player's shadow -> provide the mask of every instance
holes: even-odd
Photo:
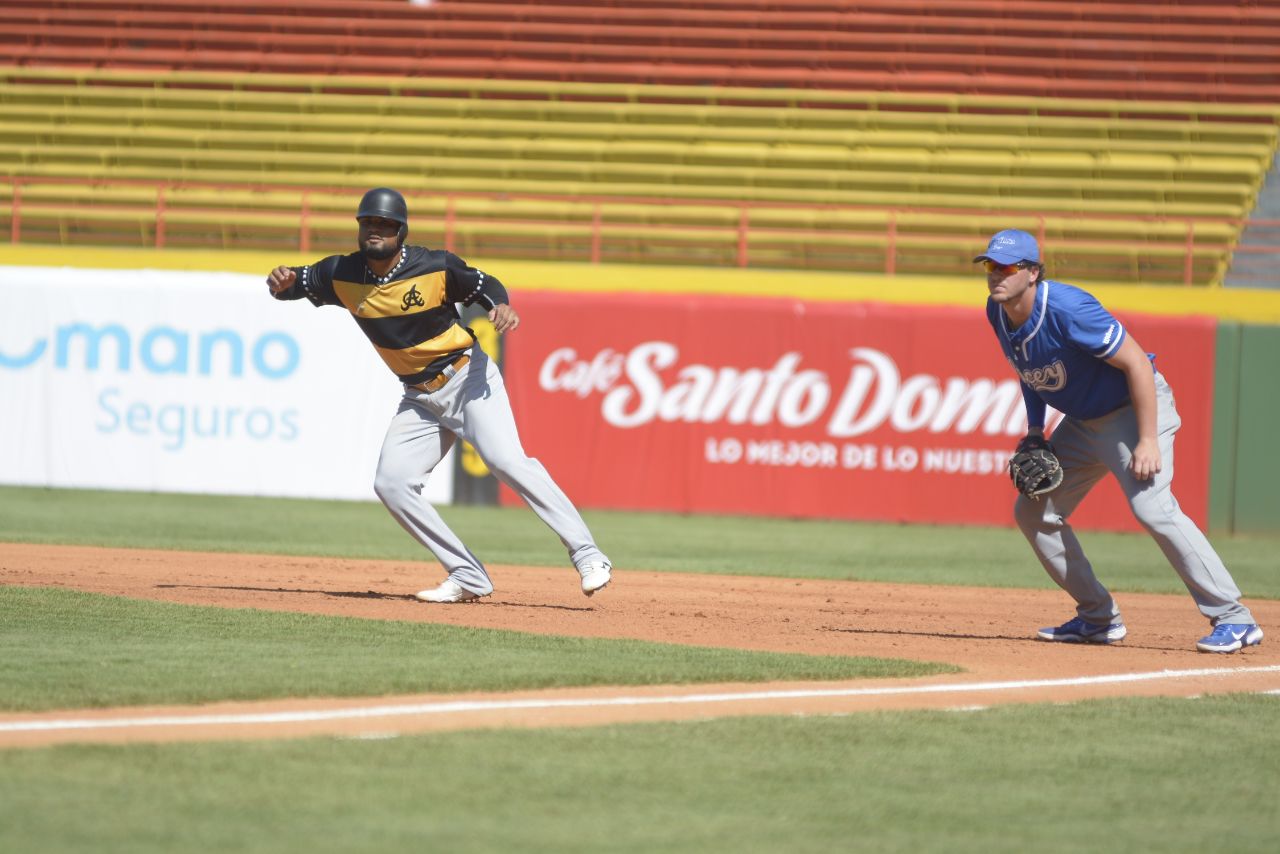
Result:
[[[335,591],[314,589],[228,585],[156,584],[157,589],[198,589],[315,595],[317,594],[337,598],[404,601],[409,601],[421,604],[412,594],[396,594],[373,591]],[[596,610],[590,607],[560,605],[543,603],[520,603],[490,600],[475,604],[485,607],[538,608],[571,611],[590,612]]]
[[[486,601],[483,606],[490,607],[521,608],[534,608],[581,612],[593,612],[597,609],[591,607],[562,605],[542,603],[522,603],[502,601]]]
[[[890,629],[873,629],[826,627],[826,631],[866,635],[907,636],[962,640],[1017,641],[1027,641],[1036,642],[1035,638],[1024,636],[994,635],[987,635],[930,631],[914,631]]]
[[[939,639],[1020,642],[1050,646],[1056,645],[1071,648],[1102,646],[1097,644],[1060,642],[1054,644],[1034,636],[1022,635],[1013,636],[993,634],[989,635],[927,631],[911,631],[905,630],[827,627],[823,630],[853,634],[935,638]],[[1130,649],[1137,649],[1157,651],[1183,651],[1181,647],[1136,644],[1127,640],[1115,645]]]
[[[156,584],[156,588],[173,589],[178,588],[191,589],[228,590],[250,592],[259,592],[322,595],[338,598],[372,599],[389,600],[405,600],[416,601],[412,594],[396,594],[382,593],[375,591],[334,591],[314,589],[225,585],[160,584]]]

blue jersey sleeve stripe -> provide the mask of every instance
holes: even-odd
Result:
[[[1112,344],[1099,354],[1099,358],[1105,359],[1111,357],[1118,349],[1125,338],[1127,333],[1123,326],[1117,322],[1117,327],[1118,331]]]

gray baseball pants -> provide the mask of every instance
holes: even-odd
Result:
[[[472,346],[471,359],[445,386],[432,394],[408,386],[384,438],[374,484],[375,492],[398,522],[438,559],[456,584],[481,596],[493,592],[492,583],[482,563],[460,540],[422,494],[422,484],[460,436],[471,444],[499,480],[514,490],[560,538],[576,567],[586,561],[608,560],[599,550],[578,511],[537,460],[529,458],[522,447],[503,379],[494,362],[477,346]]]
[[[1119,610],[1109,591],[1100,583],[1067,519],[1092,487],[1110,472],[1117,479],[1137,520],[1151,534],[1188,589],[1201,613],[1213,623],[1250,624],[1256,621],[1240,601],[1241,592],[1203,533],[1181,510],[1170,489],[1174,473],[1174,435],[1181,425],[1171,388],[1158,372],[1155,376],[1157,404],[1157,431],[1163,469],[1147,482],[1137,480],[1128,468],[1138,437],[1137,418],[1131,405],[1094,420],[1063,419],[1050,438],[1065,472],[1062,486],[1037,501],[1020,495],[1015,505],[1015,519],[1050,577],[1077,602],[1077,615],[1090,623],[1105,624],[1119,622]]]

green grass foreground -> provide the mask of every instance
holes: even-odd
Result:
[[[629,569],[1049,589],[1053,587],[1019,532],[1011,528],[903,525],[858,522],[593,511],[583,513],[598,541],[622,573]],[[349,502],[0,487],[0,541],[344,557],[434,562],[433,558],[406,534],[377,502]],[[567,557],[555,536],[529,509],[450,506],[440,509],[449,523],[486,563],[562,566]],[[1184,587],[1151,538],[1141,533],[1082,532],[1082,540],[1101,578],[1115,591],[1185,593]],[[1280,575],[1274,571],[1280,536],[1213,537],[1214,545],[1248,598],[1280,598]]]
[[[63,747],[0,752],[0,850],[54,852],[339,852],[362,851],[535,852],[833,852],[938,851],[991,854],[1062,850],[1076,840],[1104,840],[1107,851],[1272,853],[1280,829],[1272,782],[1280,760],[1280,697],[1240,695],[1197,699],[1130,699],[1057,706],[1002,707],[976,712],[877,713],[824,718],[761,718],[564,730],[479,732],[369,740],[310,739],[298,741],[136,746]]]
[[[769,653],[624,640],[590,639],[417,623],[179,605],[44,588],[0,587],[0,710],[13,711],[322,696],[374,696],[400,693],[502,691],[572,686],[682,684],[729,681],[816,680],[916,676],[956,671],[948,665],[870,658]]]

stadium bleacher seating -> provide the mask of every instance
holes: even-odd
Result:
[[[22,64],[26,61],[104,67],[513,78],[560,80],[1012,94],[1258,101],[1280,99],[1280,8],[1267,2],[1227,8],[1215,3],[992,2],[932,3],[891,0],[813,0],[804,4],[703,2],[593,3],[483,2],[444,0],[422,5],[374,0],[360,4],[282,0],[267,6],[241,0],[221,2],[215,12],[200,0],[64,0],[33,6],[10,1],[0,4],[0,62]]]
[[[1007,224],[1033,228],[1063,247],[1058,261],[1113,280],[1218,282],[1276,148],[1280,106],[1280,0],[1224,8],[1208,3],[904,2],[892,0],[554,2],[316,2],[226,0],[215,9],[195,0],[50,0],[37,6],[0,2],[0,199],[10,199],[9,231],[22,239],[243,246],[305,228],[304,246],[348,239],[350,193],[376,183],[395,183],[412,196],[415,210],[440,219],[435,236],[462,251],[683,263],[743,263],[848,269],[959,270],[976,237]]]

